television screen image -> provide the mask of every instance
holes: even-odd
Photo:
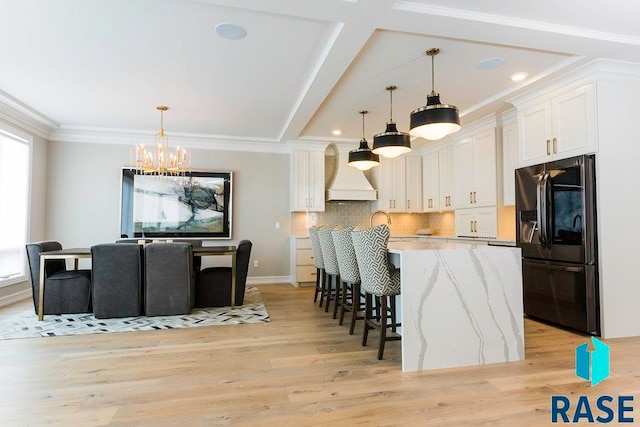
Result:
[[[231,238],[231,172],[221,172],[192,171],[183,177],[161,177],[153,175],[136,174],[125,167],[122,171],[121,231],[122,237],[162,237],[166,238],[177,237],[212,238]]]

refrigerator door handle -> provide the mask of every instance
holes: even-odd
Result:
[[[546,220],[544,217],[546,210],[544,206],[542,206],[546,204],[544,195],[543,190],[543,183],[545,174],[543,173],[539,176],[536,188],[537,203],[536,205],[537,223],[540,228],[540,242],[543,247],[546,245]]]
[[[545,210],[544,215],[546,224],[545,225],[546,232],[545,237],[546,243],[548,248],[550,248],[552,244],[553,240],[553,233],[551,227],[550,221],[553,217],[553,203],[549,181],[551,177],[549,173],[545,174],[543,189],[545,198]]]

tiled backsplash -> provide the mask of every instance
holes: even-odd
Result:
[[[372,211],[370,202],[327,202],[325,206],[325,212],[311,213],[291,213],[291,236],[306,236],[308,228],[314,225],[358,225],[362,228],[369,227],[369,218]],[[403,213],[391,213],[391,221],[390,230],[392,235],[414,235],[419,228],[432,228],[434,235],[455,236],[455,215],[453,211],[445,212],[423,214]],[[515,239],[514,222],[514,207],[506,207],[499,211],[499,237],[507,239]],[[383,214],[377,214],[374,218],[373,225],[384,223],[386,220]]]
[[[291,236],[306,236],[308,228],[314,225],[357,225],[368,228],[370,215],[372,211],[370,202],[327,202],[325,206],[325,212],[311,213],[291,213]],[[392,235],[414,235],[418,229],[431,227],[436,235],[453,235],[455,231],[453,211],[444,213],[421,214],[399,213],[391,213],[391,221],[390,229]],[[385,223],[385,216],[378,213],[374,218],[374,224]]]

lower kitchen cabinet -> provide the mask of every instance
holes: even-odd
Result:
[[[292,281],[295,286],[299,287],[303,285],[315,285],[317,270],[313,261],[313,255],[311,247],[311,242],[309,238],[291,238],[291,251],[290,251],[292,259],[290,265],[293,267],[291,271]]]
[[[497,208],[493,206],[491,207],[472,208],[460,209],[456,209],[455,214],[455,223],[456,235],[460,237],[486,237],[497,238]]]

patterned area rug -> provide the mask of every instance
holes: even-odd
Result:
[[[145,317],[134,317],[110,319],[97,319],[91,314],[46,315],[44,321],[39,322],[32,308],[5,318],[0,318],[0,339],[10,339],[70,335],[156,330],[214,326],[233,324],[256,323],[269,322],[270,318],[260,294],[257,288],[252,287],[247,289],[245,294],[244,305],[233,310],[229,307],[195,308],[189,315]]]

